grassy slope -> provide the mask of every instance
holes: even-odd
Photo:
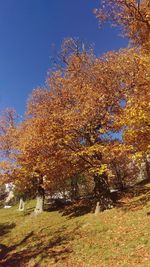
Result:
[[[62,213],[56,212],[46,212],[35,217],[32,213],[34,202],[28,202],[25,214],[18,212],[16,207],[9,209],[0,209],[0,229],[1,235],[0,239],[1,249],[1,257],[0,266],[13,267],[13,266],[22,267],[26,266],[35,267],[62,266],[75,267],[79,266],[92,267],[114,267],[141,266],[146,267],[150,266],[150,242],[149,238],[150,230],[150,217],[146,215],[150,208],[148,205],[133,205],[141,200],[143,196],[132,198],[126,205],[121,208],[116,208],[104,212],[96,216],[93,214],[88,214],[83,216],[71,218],[66,216],[62,216]]]

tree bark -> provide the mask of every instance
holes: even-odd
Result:
[[[45,192],[44,188],[40,185],[38,188],[36,200],[36,206],[34,212],[37,214],[42,213],[44,209],[44,202],[45,196]]]
[[[150,163],[148,159],[146,159],[145,162],[145,166],[147,177],[147,179],[150,179]]]
[[[101,175],[94,175],[94,181],[95,185],[94,190],[94,195],[97,200],[98,200],[100,208],[100,211],[111,208],[113,203],[111,196],[108,182],[108,178],[106,174],[105,173]]]
[[[124,174],[122,169],[121,171],[121,167],[118,167],[116,163],[113,163],[114,168],[115,170],[116,176],[116,180],[117,184],[116,184],[118,189],[123,190],[125,187],[124,181],[125,173]]]
[[[71,180],[71,199],[73,200],[78,199],[79,195],[79,190],[78,181],[78,177],[72,177]]]

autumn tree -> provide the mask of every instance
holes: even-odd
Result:
[[[124,131],[124,139],[128,144],[132,144],[134,148],[134,151],[137,156],[137,158],[143,156],[141,157],[146,157],[150,151],[149,147],[150,141],[150,109],[149,105],[150,101],[150,93],[149,89],[150,75],[150,58],[142,55],[138,56],[136,54],[135,62],[139,61],[138,62],[138,70],[134,77],[135,82],[133,92],[128,96],[128,100],[125,108],[122,115],[121,120],[124,125],[126,125],[126,129]]]
[[[147,170],[147,176],[149,176],[149,168],[148,157],[150,149],[150,126],[150,110],[149,106],[150,100],[149,84],[150,80],[150,59],[149,55],[150,51],[150,5],[149,1],[121,0],[116,1],[110,0],[103,1],[100,9],[95,10],[96,15],[100,22],[108,21],[112,24],[121,26],[123,30],[123,34],[129,38],[129,40],[133,47],[132,49],[126,49],[124,56],[124,60],[122,64],[123,71],[122,75],[123,81],[123,86],[127,88],[125,100],[126,104],[121,116],[120,119],[123,129],[123,139],[125,143],[132,146],[132,153],[134,158],[139,164],[145,162],[145,167]]]
[[[121,26],[124,35],[128,37],[133,44],[142,46],[146,49],[150,50],[150,1],[148,0],[102,0],[101,3],[100,8],[96,9],[95,10],[96,17],[99,19],[100,24],[106,21],[107,21],[116,26]]]
[[[46,178],[45,186],[50,189],[54,186],[63,184],[65,180],[69,179],[86,171],[92,176],[95,183],[94,192],[97,198],[101,199],[101,204],[102,208],[108,207],[111,203],[108,178],[109,172],[108,166],[111,158],[111,147],[113,142],[110,137],[113,132],[118,131],[118,124],[116,128],[114,121],[115,115],[120,113],[122,109],[120,102],[124,97],[124,92],[120,75],[122,68],[119,68],[119,61],[116,69],[116,58],[119,54],[109,53],[100,58],[96,58],[92,50],[85,50],[85,46],[79,46],[75,39],[67,39],[63,45],[62,55],[63,61],[61,67],[52,73],[47,80],[47,88],[34,90],[28,104],[27,115],[26,119],[20,127],[19,149],[18,160],[19,164],[29,171],[29,170],[34,172],[37,168]]]
[[[114,171],[118,178],[122,175],[119,168],[126,168],[133,159],[138,162],[140,158],[147,160],[150,146],[150,111],[149,107],[150,99],[149,86],[150,78],[150,60],[149,56],[150,42],[150,14],[149,1],[121,0],[103,0],[100,9],[95,10],[96,16],[101,23],[108,21],[122,28],[124,35],[128,37],[132,46],[117,52],[109,52],[99,58],[95,56],[92,48],[86,46],[78,40],[71,38],[64,40],[59,58],[55,62],[55,66],[49,74],[45,87],[33,90],[28,102],[25,118],[19,125],[15,124],[15,113],[11,110],[2,115],[0,133],[0,149],[3,156],[7,156],[7,161],[0,163],[3,168],[2,174],[7,173],[15,182],[20,191],[28,192],[36,191],[44,199],[45,188],[53,192],[61,187],[65,188],[68,180],[72,180],[72,187],[78,187],[76,177],[83,174],[93,178],[94,186],[94,194],[101,204],[101,209],[108,208],[112,203],[109,187],[111,177]]]
[[[1,112],[0,121],[0,156],[1,160],[0,161],[1,179],[1,183],[11,181],[11,174],[13,170],[15,167],[15,156],[17,152],[15,149],[16,145],[16,130],[18,118],[18,115],[17,115],[15,110],[13,109],[7,109]],[[3,180],[4,178],[4,182]]]

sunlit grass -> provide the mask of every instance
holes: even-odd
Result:
[[[0,227],[2,233],[0,239],[0,243],[5,246],[5,254],[0,266],[15,266],[19,267],[30,266],[37,266],[41,267],[48,266],[81,266],[90,267],[95,266],[102,267],[117,266],[121,267],[138,266],[148,267],[150,260],[150,243],[149,239],[150,229],[149,216],[146,215],[150,208],[146,205],[138,210],[125,210],[121,208],[115,208],[96,215],[90,213],[83,216],[71,218],[64,216],[59,212],[44,212],[38,216],[34,216],[33,211],[35,204],[33,200],[26,204],[26,212],[19,212],[16,205],[14,208],[0,210]]]

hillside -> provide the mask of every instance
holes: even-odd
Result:
[[[63,215],[63,211],[47,211],[35,217],[32,212],[34,205],[34,200],[27,203],[25,212],[21,213],[17,211],[17,206],[10,209],[0,209],[0,247],[1,251],[0,262],[0,267],[11,267],[15,266],[20,267],[36,267],[60,266],[89,267],[93,266],[104,267],[115,266],[124,267],[135,266],[148,267],[150,260],[150,242],[149,238],[150,230],[150,218],[148,214],[150,210],[149,199],[150,196],[149,191],[142,191],[145,193],[140,192],[140,195],[132,197],[125,197],[118,203],[118,207],[103,212],[97,215],[90,213],[80,216],[76,216],[72,213],[68,214],[67,216]],[[145,186],[148,190],[149,185]]]

